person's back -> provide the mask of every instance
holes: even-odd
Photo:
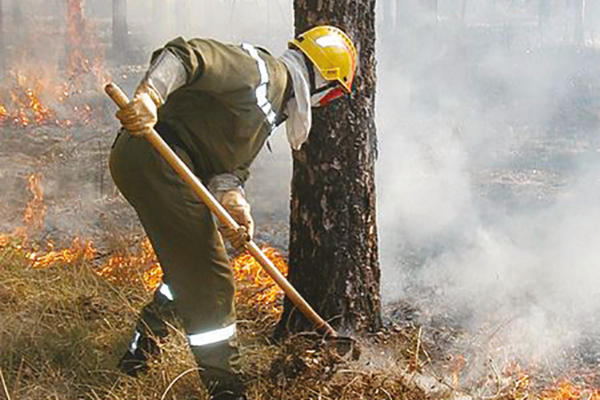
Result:
[[[205,39],[195,39],[187,42],[179,37],[165,47],[184,60],[184,67],[192,76],[188,83],[170,94],[165,103],[159,110],[158,116],[159,124],[164,124],[174,131],[191,152],[199,155],[197,169],[201,176],[208,178],[214,175],[234,171],[244,181],[247,174],[246,168],[254,159],[275,127],[275,117],[281,114],[288,77],[285,65],[266,51],[250,45],[231,45]]]

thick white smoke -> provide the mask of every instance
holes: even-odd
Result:
[[[455,19],[461,14],[440,13],[433,31],[435,51],[403,51],[402,47],[433,46],[417,36],[385,41],[388,33],[382,32],[378,109],[378,126],[381,145],[378,172],[379,207],[384,299],[391,303],[399,301],[411,303],[419,309],[427,328],[435,329],[442,320],[459,327],[468,337],[456,343],[456,350],[466,353],[475,364],[490,357],[502,364],[515,356],[525,363],[545,362],[550,369],[565,365],[574,356],[598,366],[600,351],[600,229],[600,195],[598,123],[600,76],[596,71],[598,50],[593,43],[593,21],[588,19],[584,46],[574,39],[572,14],[551,14],[543,30],[535,8],[502,6],[501,2],[478,2],[467,16],[463,25]],[[434,80],[434,88],[423,85],[422,80]],[[501,24],[498,20],[498,3],[503,7]],[[400,56],[390,57],[391,49]]]

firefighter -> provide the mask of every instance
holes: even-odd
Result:
[[[278,59],[263,49],[249,44],[231,45],[208,39],[175,39],[153,54],[149,68],[129,105],[116,114],[123,127],[112,148],[109,165],[112,177],[122,194],[135,209],[162,266],[164,277],[151,302],[143,308],[128,350],[118,364],[122,371],[133,376],[146,370],[148,357],[160,355],[160,343],[168,334],[166,322],[174,318],[182,324],[205,386],[215,400],[245,399],[239,364],[240,359],[235,340],[234,279],[222,237],[226,239],[238,250],[253,236],[254,223],[242,188],[249,174],[248,168],[277,125],[285,121],[288,140],[292,149],[298,150],[306,140],[311,126],[311,107],[323,106],[351,92],[356,69],[357,55],[353,43],[342,30],[330,26],[317,26],[290,41],[288,49]],[[152,126],[175,152],[208,187],[211,192],[245,230],[236,231],[217,226],[208,210],[187,185],[141,136]]]

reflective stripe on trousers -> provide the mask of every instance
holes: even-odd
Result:
[[[129,350],[131,354],[135,353],[136,349],[137,349],[139,340],[141,336],[141,335],[137,330],[134,332],[134,336],[129,346]]]
[[[218,329],[212,331],[196,334],[188,335],[188,338],[190,346],[203,346],[220,342],[227,340],[234,336],[236,332],[236,328],[235,323],[224,328]]]
[[[235,323],[224,328],[197,334],[188,335],[188,339],[191,346],[202,346],[219,342],[224,341],[234,336],[236,331]],[[169,286],[163,282],[158,289],[159,293],[172,302],[174,298]],[[134,338],[130,346],[130,351],[133,353],[137,347],[137,343],[140,337],[140,335],[136,330]]]
[[[268,70],[265,61],[260,56],[256,48],[252,45],[244,43],[241,47],[248,52],[252,58],[254,58],[257,62],[261,80],[256,89],[257,106],[262,110],[265,115],[267,120],[271,125],[273,130],[275,128],[276,114],[267,96],[267,92],[269,80]]]
[[[163,283],[162,283],[160,287],[158,289],[159,293],[163,295],[166,298],[171,301],[173,301],[174,298],[169,286],[167,284]]]

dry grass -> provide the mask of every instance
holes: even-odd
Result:
[[[119,373],[115,367],[118,357],[125,351],[138,311],[151,295],[140,285],[116,286],[95,275],[90,264],[83,261],[68,266],[56,264],[43,269],[32,268],[21,248],[10,243],[0,248],[0,368],[1,375],[0,396],[11,400],[68,399],[207,399],[199,383],[194,364],[182,334],[174,328],[169,341],[164,345],[162,358],[154,360],[149,373],[138,379],[130,378]],[[424,398],[423,394],[410,383],[410,363],[405,362],[407,338],[403,335],[389,336],[398,338],[384,344],[380,337],[362,340],[363,354],[359,360],[352,360],[350,354],[342,358],[328,346],[302,335],[277,343],[270,338],[278,316],[252,301],[252,294],[242,292],[238,300],[238,307],[241,349],[244,356],[244,371],[250,399],[353,399],[385,400]]]

